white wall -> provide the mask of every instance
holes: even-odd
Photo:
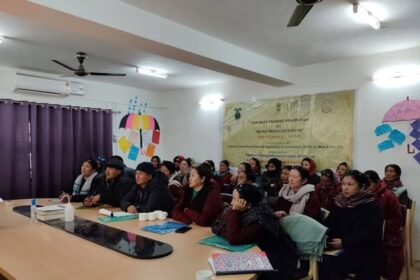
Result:
[[[222,151],[222,138],[223,108],[213,112],[203,111],[199,107],[198,103],[202,96],[215,93],[221,94],[225,98],[226,102],[249,101],[254,97],[259,99],[327,92],[348,89],[356,89],[354,132],[354,160],[353,167],[361,170],[374,169],[382,176],[384,166],[389,163],[395,163],[401,166],[403,170],[402,180],[408,188],[410,197],[416,201],[420,201],[420,189],[417,173],[420,166],[411,156],[406,153],[406,143],[394,149],[379,153],[376,146],[380,139],[374,135],[374,129],[380,124],[385,113],[392,105],[408,96],[413,99],[420,99],[420,83],[413,86],[394,89],[379,88],[370,79],[374,72],[383,67],[407,63],[420,63],[420,48],[369,57],[362,57],[357,59],[337,61],[297,68],[295,69],[294,78],[295,85],[287,87],[277,88],[266,86],[243,80],[237,80],[230,82],[186,91],[172,92],[166,94],[165,102],[168,109],[164,112],[165,130],[171,134],[170,138],[165,141],[164,157],[170,158],[179,153],[192,157],[199,161],[211,158],[217,162],[221,159]],[[420,210],[416,211],[414,237],[420,233]],[[404,132],[408,132],[408,122],[402,122],[391,125]],[[415,258],[420,260],[420,242],[415,243]]]
[[[14,92],[15,83],[17,70],[10,68],[0,68],[0,99],[10,99],[20,101],[31,101],[35,102],[88,107],[111,109],[116,112],[120,111],[122,113],[113,113],[113,133],[117,136],[124,132],[118,128],[120,119],[128,112],[128,105],[130,98],[138,96],[138,101],[151,103],[151,107],[146,108],[146,114],[150,114],[156,116],[159,122],[162,109],[152,107],[159,107],[160,103],[159,97],[153,92],[140,89],[99,82],[82,79],[72,79],[81,82],[85,85],[85,96],[79,96],[58,97],[50,95],[31,94],[25,93],[18,93]],[[127,165],[133,167],[143,160],[148,160],[148,158],[139,156],[138,160],[135,162],[127,159],[127,154],[123,154],[114,142],[113,147],[114,153],[123,156]],[[29,73],[35,75],[45,77],[49,75],[34,72]],[[159,145],[157,151],[159,154],[162,145]]]

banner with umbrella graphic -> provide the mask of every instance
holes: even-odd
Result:
[[[393,148],[397,145],[402,145],[407,138],[404,133],[396,129],[394,129],[388,124],[386,122],[414,121],[410,125],[412,129],[409,135],[415,139],[413,143],[407,143],[407,153],[414,154],[415,152],[411,147],[411,145],[418,151],[414,156],[414,158],[420,165],[420,100],[412,100],[407,97],[407,99],[399,102],[391,107],[386,113],[382,121],[384,124],[379,125],[375,130],[376,136],[380,136],[388,133],[388,139],[379,143],[377,146],[380,152]]]
[[[124,154],[128,152],[128,159],[136,161],[139,153],[148,157],[151,157],[155,155],[156,148],[160,141],[160,128],[158,122],[154,116],[138,113],[128,113],[120,120],[119,128],[124,130],[125,133],[118,139],[118,146]]]

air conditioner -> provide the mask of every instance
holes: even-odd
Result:
[[[29,93],[46,94],[65,97],[71,94],[79,95],[83,95],[84,85],[81,83],[53,79],[35,76],[17,73],[16,78],[15,92]]]

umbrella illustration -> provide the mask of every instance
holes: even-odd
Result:
[[[415,140],[412,144],[417,150],[420,151],[420,105],[420,100],[410,100],[408,96],[407,99],[399,102],[391,107],[386,113],[383,119],[383,122],[389,122],[410,121],[415,120],[411,124],[412,130],[410,134]],[[383,151],[394,147],[394,143],[400,145],[406,140],[406,136],[398,130],[392,129],[390,125],[384,124],[377,127],[375,131],[376,135],[378,136],[382,134],[389,133],[388,138],[389,140],[384,141],[378,144],[379,151]],[[410,144],[407,142],[407,153],[414,154],[416,150],[410,149]],[[420,162],[420,153],[418,152],[414,157],[419,164]]]
[[[383,119],[383,122],[393,122],[404,121],[415,120],[420,119],[420,100],[410,100],[408,96],[407,99],[398,103],[394,105],[388,110]]]
[[[155,117],[149,115],[145,115],[139,114],[131,113],[127,114],[121,119],[119,127],[120,129],[124,129],[129,133],[124,135],[119,138],[118,143],[120,148],[124,153],[128,153],[128,158],[132,160],[136,160],[139,153],[146,155],[147,157],[151,157],[154,155],[156,148],[160,141],[160,127],[158,122]],[[149,132],[147,131],[152,131],[150,139],[145,139],[144,132]]]

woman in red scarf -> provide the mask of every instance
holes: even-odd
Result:
[[[404,265],[403,243],[404,245],[403,236],[403,218],[399,201],[396,195],[382,184],[380,184],[380,179],[378,175],[375,171],[369,170],[364,173],[368,178],[370,182],[369,190],[375,193],[383,214],[385,222],[383,245],[385,253],[381,259],[382,277],[388,280],[398,280]]]

